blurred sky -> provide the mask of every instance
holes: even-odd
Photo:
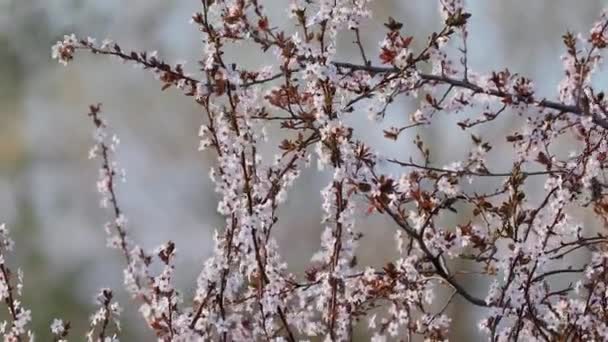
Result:
[[[198,10],[199,1],[115,0],[0,0],[0,221],[11,226],[17,245],[17,255],[25,271],[26,300],[34,309],[35,330],[44,341],[52,317],[62,316],[77,323],[73,336],[84,332],[93,297],[99,287],[110,286],[124,299],[121,275],[122,261],[114,251],[105,248],[103,225],[109,216],[99,207],[95,184],[98,162],[87,160],[87,152],[92,143],[92,126],[86,115],[88,104],[102,102],[104,115],[122,141],[117,160],[127,171],[127,182],[119,186],[119,198],[128,217],[131,232],[144,247],[152,248],[170,239],[177,243],[179,256],[178,270],[179,282],[188,295],[193,290],[200,265],[209,254],[213,229],[221,228],[223,220],[216,213],[216,199],[208,175],[213,155],[197,152],[197,132],[203,116],[191,100],[172,90],[162,92],[150,73],[105,57],[80,54],[67,69],[50,59],[50,47],[65,34],[73,32],[82,37],[111,38],[123,47],[140,51],[155,50],[169,62],[186,61],[186,69],[194,70],[201,46],[197,29],[188,23],[191,13]],[[586,32],[601,10],[603,1],[537,0],[477,0],[467,2],[473,16],[470,28],[469,61],[473,69],[482,72],[506,68],[533,78],[541,95],[555,98],[558,80],[562,77],[560,56],[563,52],[560,36],[567,30]],[[319,192],[328,177],[312,168],[303,173],[281,214],[284,218],[276,231],[286,257],[296,271],[302,270],[318,246],[320,231],[320,209]],[[376,0],[373,5],[375,20],[365,25],[364,43],[374,55],[384,31],[382,25],[390,15],[405,23],[405,30],[422,44],[430,33],[440,27],[436,0]],[[433,128],[421,131],[435,146],[437,161],[453,161],[456,155],[466,155],[469,142],[455,127],[455,119],[448,117]],[[382,129],[405,122],[416,103],[411,100],[399,100],[376,131],[361,137],[385,152],[406,159],[412,137],[407,136],[395,144],[382,139]],[[359,253],[361,263],[381,264],[391,256],[378,254],[378,246],[391,245],[394,229],[384,221],[372,218],[363,221],[361,228],[367,236]],[[261,66],[269,61],[236,46],[230,48],[228,57],[238,63]],[[339,56],[345,60],[359,61],[350,31],[340,37]],[[265,0],[275,25],[286,25],[285,0]],[[470,327],[457,325],[455,336],[469,341],[478,338]],[[365,112],[351,121],[356,128],[369,125]],[[143,327],[142,321],[134,316],[134,309],[123,300],[127,316]],[[140,339],[150,336],[136,329],[126,332]],[[507,120],[497,130],[514,125]],[[482,135],[491,137],[492,131],[481,131]],[[478,314],[464,312],[460,318]]]

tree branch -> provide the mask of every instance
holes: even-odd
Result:
[[[528,97],[525,99],[512,94],[494,90],[485,90],[480,86],[469,81],[438,75],[419,73],[420,78],[428,82],[434,82],[452,85],[452,86],[471,90],[475,93],[481,93],[504,99],[508,96],[514,96],[516,99],[529,101]],[[534,100],[533,104],[538,107],[556,110],[566,113],[569,113],[580,116],[587,116],[580,106],[569,105],[559,102],[543,99],[541,100]],[[392,73],[397,73],[402,70],[394,67],[387,67],[369,66],[344,62],[333,62],[332,64],[339,68],[348,69],[354,71],[360,70],[368,72],[371,74]],[[596,114],[592,114],[593,123],[605,129],[608,129],[608,119],[602,117]]]

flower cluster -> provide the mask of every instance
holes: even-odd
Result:
[[[13,274],[6,262],[6,253],[13,251],[14,241],[10,238],[8,229],[5,224],[0,224],[0,298],[6,305],[8,309],[9,318],[0,323],[0,334],[2,334],[4,341],[19,341],[26,339],[33,340],[33,333],[26,328],[31,319],[31,311],[23,307],[19,298],[22,297],[23,279],[23,272],[18,268],[17,275]]]
[[[52,333],[54,337],[54,341],[59,342],[67,342],[67,337],[69,333],[70,326],[70,322],[64,322],[63,320],[59,319],[54,319],[50,326],[51,332]]]
[[[112,328],[109,326],[113,323],[115,330],[120,331],[120,322],[118,318],[122,310],[118,303],[112,301],[113,297],[113,292],[109,289],[105,288],[100,290],[99,294],[97,296],[96,301],[99,306],[98,310],[90,317],[90,329],[87,334],[87,341],[92,342],[114,342],[118,341],[117,334],[108,332]],[[51,326],[54,334],[57,335],[63,334],[66,330],[66,328],[62,321],[56,319]]]

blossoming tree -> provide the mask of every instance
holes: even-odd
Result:
[[[210,174],[220,198],[217,209],[226,222],[215,234],[213,255],[202,265],[194,298],[186,298],[173,285],[176,245],[170,241],[151,252],[141,248],[129,237],[126,218],[116,194],[123,172],[112,157],[120,141],[108,132],[98,104],[88,110],[95,129],[95,144],[89,155],[102,163],[97,187],[112,218],[107,224],[108,244],[124,256],[124,284],[147,324],[160,341],[351,340],[355,329],[366,329],[373,340],[402,339],[447,340],[453,319],[446,314],[455,297],[487,313],[478,326],[489,340],[608,340],[608,231],[586,228],[571,212],[582,208],[603,226],[608,225],[608,202],[604,195],[608,147],[608,99],[592,82],[608,43],[608,13],[604,13],[586,34],[564,33],[563,76],[554,99],[537,97],[532,80],[509,71],[477,71],[467,60],[469,12],[461,0],[438,0],[443,28],[429,34],[421,48],[413,49],[413,39],[397,19],[384,18],[385,35],[378,48],[363,46],[361,23],[372,19],[368,0],[295,0],[288,10],[293,26],[285,31],[274,26],[261,0],[202,0],[201,10],[191,16],[204,44],[199,70],[187,72],[182,65],[169,65],[154,53],[129,51],[109,40],[80,39],[71,34],[53,46],[52,56],[66,66],[80,50],[120,59],[154,72],[163,90],[174,86],[199,105],[206,117],[200,128],[200,150],[211,148],[218,160]],[[294,275],[281,256],[272,230],[283,218],[278,212],[290,193],[297,192],[297,177],[314,162],[333,177],[321,191],[324,229],[318,249],[305,273]],[[421,99],[408,125],[384,130],[386,141],[412,138],[418,154],[401,158],[386,157],[365,143],[365,134],[348,125],[346,118],[368,114],[373,121],[382,119],[393,102],[402,96]],[[357,246],[366,233],[357,227],[357,220],[370,215],[384,215],[394,224],[397,258],[376,269],[357,263]],[[469,157],[444,166],[433,164],[429,145],[413,132],[417,127],[434,125],[445,114],[461,116],[453,132],[473,141]],[[21,275],[15,281],[4,259],[0,257],[0,293],[11,315],[2,328],[6,341],[30,340],[27,326],[31,313],[20,305]],[[118,339],[120,308],[107,288],[99,293],[99,309],[92,317],[88,339],[98,341]],[[225,47],[245,41],[273,54],[272,66],[249,70],[226,59]],[[489,141],[468,132],[474,127],[496,125],[497,119],[507,115],[521,116],[522,126],[502,137]],[[495,140],[509,145],[515,156],[509,168],[499,170],[488,162]],[[267,141],[267,127],[278,127],[290,136],[280,143],[272,160],[263,159],[259,150]],[[336,58],[336,38],[341,35],[351,35],[360,53],[355,61]],[[496,179],[496,189],[483,193],[467,190],[466,183],[474,184],[482,178]],[[50,325],[56,340],[66,340],[71,325],[58,319]],[[479,275],[490,280],[490,287],[475,292],[466,284]],[[466,221],[447,226],[442,218],[456,211],[468,213]],[[12,245],[4,225],[0,231],[0,251],[4,254]],[[543,192],[532,197],[526,191],[531,182],[544,184]],[[573,257],[586,250],[592,256],[583,263],[575,264]],[[572,151],[565,156],[557,146],[566,139]],[[386,173],[386,164],[400,167],[399,174]],[[467,266],[468,273],[454,269],[455,260]],[[442,288],[450,294],[445,298],[434,293]]]

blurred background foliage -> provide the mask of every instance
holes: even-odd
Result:
[[[95,294],[100,287],[112,287],[125,309],[125,341],[146,340],[152,338],[122,289],[122,259],[106,247],[103,225],[109,216],[99,208],[95,184],[98,163],[86,159],[92,128],[86,116],[87,104],[104,102],[104,114],[122,142],[117,161],[127,169],[127,183],[120,185],[119,196],[137,242],[149,249],[170,239],[177,242],[179,287],[185,290],[185,301],[190,300],[198,270],[210,251],[213,229],[221,229],[223,220],[216,212],[216,198],[208,174],[213,155],[197,152],[197,132],[203,116],[193,103],[174,90],[161,93],[151,74],[107,58],[82,54],[66,69],[50,59],[50,47],[65,34],[73,32],[82,37],[110,38],[133,50],[156,50],[169,62],[187,61],[186,68],[194,71],[201,47],[197,29],[188,23],[191,13],[198,10],[199,1],[121,0],[0,0],[0,221],[8,223],[18,247],[13,258],[25,271],[25,305],[33,309],[33,327],[40,341],[49,340],[49,323],[57,316],[74,323],[73,338],[78,341],[87,328]],[[561,36],[566,30],[587,31],[601,10],[603,1],[537,0],[469,0],[468,7],[473,14],[469,46],[471,67],[480,72],[506,68],[533,78],[541,95],[554,98],[561,74]],[[321,229],[319,191],[328,177],[312,168],[303,173],[283,210],[277,237],[294,272],[302,271],[317,248]],[[436,1],[420,0],[375,0],[373,22],[365,24],[363,39],[370,52],[376,50],[384,32],[382,24],[390,15],[405,23],[405,31],[416,37],[419,47],[440,24]],[[434,161],[441,163],[466,155],[469,137],[458,130],[454,119],[446,115],[435,126],[418,131],[432,147]],[[392,256],[390,252],[395,228],[380,218],[366,218],[359,227],[366,237],[358,254],[361,264],[382,265]],[[371,144],[405,160],[411,151],[412,132],[394,144],[382,139],[381,129],[405,122],[416,103],[410,99],[397,102],[375,132],[363,137]],[[483,313],[457,302],[453,340],[479,340],[475,322]],[[229,47],[229,58],[238,63],[263,66],[269,59],[253,54],[242,46]],[[273,23],[286,26],[286,0],[265,0]],[[340,36],[339,56],[345,60],[357,60],[358,56],[349,31]],[[490,132],[485,126],[479,134],[490,139],[494,133],[512,129],[516,123],[504,120]],[[370,124],[363,113],[351,120],[355,128]],[[482,283],[467,285],[482,291]],[[490,185],[472,184],[475,189]]]

